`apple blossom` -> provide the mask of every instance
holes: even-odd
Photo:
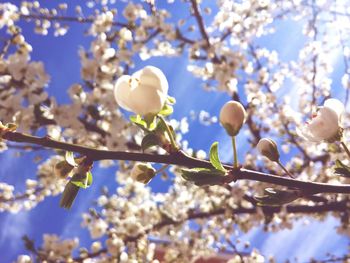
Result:
[[[341,118],[344,111],[344,105],[339,100],[335,99],[329,99],[325,101],[324,106],[319,108],[317,112],[312,117],[311,121],[309,121],[298,131],[301,136],[310,141],[315,142],[319,142],[323,141],[332,142],[340,139],[340,134],[342,130],[341,123]]]
[[[91,238],[96,239],[102,237],[106,232],[108,228],[108,224],[102,219],[101,218],[94,220],[90,225],[89,223],[89,227]]]
[[[242,104],[236,101],[229,101],[221,108],[220,115],[220,121],[223,126],[226,130],[229,135],[232,136],[236,136],[244,123],[245,123],[246,117],[246,112]]]
[[[276,143],[272,140],[268,138],[264,138],[260,139],[256,147],[261,154],[269,159],[274,162],[278,162],[280,157],[278,149]]]
[[[168,83],[166,77],[160,69],[152,66],[146,66],[146,67],[138,71],[131,75],[123,75],[116,81],[114,91],[115,98],[120,107],[140,115],[157,114],[162,109],[167,98],[168,88]]]
[[[124,27],[119,31],[119,34],[120,38],[124,40],[125,41],[132,41],[132,32],[128,29]]]
[[[155,175],[156,170],[148,163],[136,163],[131,172],[131,177],[135,180],[142,183],[147,184]]]

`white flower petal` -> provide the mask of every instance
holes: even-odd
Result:
[[[144,68],[134,73],[132,76],[138,79],[142,85],[149,85],[157,89],[163,93],[166,94],[168,93],[168,84],[167,80],[165,76],[161,70],[153,66],[147,66]]]
[[[163,94],[158,91],[154,92],[151,87],[147,86],[142,86],[142,87],[138,89],[131,92],[130,103],[131,107],[132,107],[134,112],[141,115],[145,115],[149,113],[151,113],[155,114],[159,112],[163,106],[164,104],[164,100],[162,97]]]
[[[344,112],[345,110],[343,103],[336,99],[332,98],[333,99],[327,99],[324,104],[324,107],[332,109],[337,115],[339,119]]]
[[[124,75],[119,78],[118,79],[115,85],[114,93],[115,97],[116,100],[120,107],[121,107],[129,111],[131,111],[131,107],[129,105],[130,91],[131,93],[130,87],[130,83],[131,77],[128,75]]]
[[[311,134],[307,126],[307,123],[306,125],[300,128],[298,126],[296,129],[297,134],[301,137],[308,141],[313,142],[321,142],[322,140],[322,139],[314,137],[313,134]]]
[[[310,133],[316,138],[320,138],[321,140],[325,140],[335,136],[338,132],[339,127],[338,122],[338,116],[335,111],[331,110],[333,109],[323,107],[318,111],[317,115],[318,116],[313,119],[312,120],[308,126]]]
[[[310,141],[315,142],[320,142],[326,140],[330,140],[336,137],[338,134],[340,126],[340,119],[344,111],[344,106],[339,100],[335,99],[329,99],[325,101],[324,107],[320,107],[318,111],[316,116],[300,130],[301,136]]]
[[[136,72],[132,76],[124,75],[118,79],[115,86],[115,97],[118,103],[122,108],[140,115],[155,114],[161,110],[167,98],[168,86],[167,79],[160,69],[152,66],[148,66]]]

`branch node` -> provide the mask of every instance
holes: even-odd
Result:
[[[227,177],[226,175],[225,183],[236,182],[239,178],[239,176],[238,175],[242,167],[242,165],[237,166],[239,167],[233,167],[233,168],[229,170]]]

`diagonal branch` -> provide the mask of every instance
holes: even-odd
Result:
[[[165,155],[130,152],[101,150],[75,144],[57,141],[47,136],[43,137],[32,136],[18,132],[12,132],[7,130],[3,130],[2,138],[11,141],[40,145],[49,148],[58,149],[75,152],[89,157],[92,161],[107,160],[124,160],[170,164],[194,168],[192,167],[212,168],[212,165],[207,161],[188,156],[181,150],[177,152]],[[305,194],[328,193],[350,193],[350,184],[339,185],[323,183],[307,182],[294,179],[286,178],[275,175],[242,168],[236,169],[229,165],[225,165],[225,168],[232,171],[227,177],[226,183],[234,182],[238,180],[249,180],[262,182],[293,188],[297,188],[303,190]]]

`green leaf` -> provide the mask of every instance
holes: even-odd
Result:
[[[226,177],[224,172],[215,169],[199,168],[194,168],[190,169],[181,169],[181,174],[183,178],[187,181],[191,181],[195,184],[199,186],[206,185],[218,185],[222,184],[225,178]]]
[[[74,174],[71,180],[71,183],[77,186],[77,187],[86,189],[87,188],[92,184],[92,175],[90,171],[87,172],[82,174],[77,173],[75,174]]]
[[[8,130],[12,132],[16,131],[17,127],[18,127],[17,124],[13,123],[7,123],[6,126]]]
[[[172,105],[176,103],[176,99],[174,97],[168,96],[167,99],[167,103],[171,104]]]
[[[147,127],[149,131],[151,131],[155,129],[157,125],[157,120],[156,115],[150,114],[145,116],[144,117],[143,119],[146,123]]]
[[[338,159],[337,159],[335,163],[334,170],[335,174],[339,175],[340,176],[346,177],[350,177],[350,167],[344,164]]]
[[[159,134],[161,134],[165,132],[166,132],[166,126],[164,122],[160,121],[158,121],[156,127],[154,131],[155,132]]]
[[[171,115],[173,112],[173,107],[169,105],[165,104],[162,109],[158,114],[163,116],[165,117]]]
[[[84,181],[71,181],[71,183],[80,188],[86,189],[88,187],[86,185],[87,181],[86,180]]]
[[[79,191],[80,187],[77,186],[70,181],[69,181],[65,187],[64,192],[63,190],[62,196],[60,202],[60,207],[67,208],[65,209],[70,209]]]
[[[211,147],[210,150],[209,156],[210,160],[210,162],[213,166],[215,168],[220,171],[221,171],[225,173],[226,171],[226,170],[221,163],[220,158],[219,160],[218,149],[218,142],[214,142]]]
[[[143,139],[141,143],[141,147],[143,151],[144,151],[149,148],[153,146],[160,145],[160,141],[157,135],[156,135],[152,133],[148,133]]]
[[[260,196],[254,196],[254,199],[258,202],[257,205],[260,206],[281,206],[285,204],[290,203],[294,201],[302,196],[300,191],[298,190],[281,190],[270,188],[266,188],[264,191],[264,195]]]
[[[91,171],[88,171],[87,174],[87,187],[91,186],[91,185],[93,181],[93,179]]]
[[[68,164],[74,167],[78,166],[77,165],[77,163],[75,161],[74,157],[74,153],[70,151],[66,151],[65,155],[65,159]]]
[[[146,131],[148,131],[147,126],[147,124],[145,120],[144,121],[140,115],[135,115],[137,116],[130,116],[130,121],[132,122],[142,129]]]

